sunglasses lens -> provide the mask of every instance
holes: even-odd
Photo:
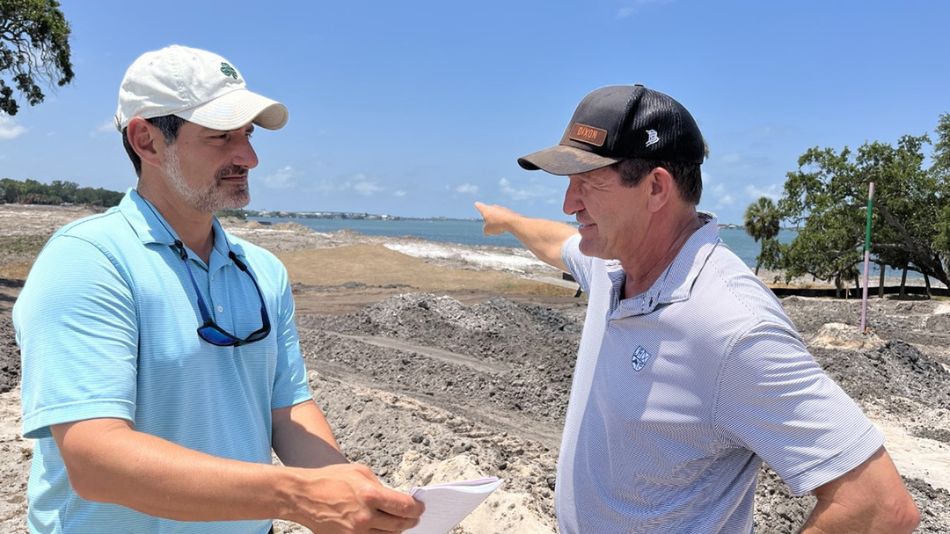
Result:
[[[227,346],[234,345],[239,340],[211,325],[208,325],[198,328],[197,332],[202,339],[212,344],[219,346]]]
[[[245,341],[250,342],[258,341],[265,338],[269,334],[270,330],[269,329],[256,332],[248,337]]]
[[[204,325],[198,328],[197,333],[201,339],[213,345],[224,347],[239,346],[258,341],[267,337],[271,329],[264,304],[263,296],[257,282],[244,263],[240,262],[232,251],[229,255],[235,263],[250,279],[256,290],[261,302],[260,310],[262,322],[262,327],[244,339],[239,338],[225,331],[212,320],[205,305],[187,259],[184,253],[184,249],[180,242],[175,241],[179,248],[172,247],[179,250],[196,293],[199,308]]]

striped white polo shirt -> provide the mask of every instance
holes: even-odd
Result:
[[[228,257],[229,247],[249,267],[260,286],[273,330],[265,339],[239,347],[216,347],[200,339],[195,331],[202,323],[193,286],[180,255],[170,247],[175,238],[137,192],[132,189],[115,209],[67,225],[54,234],[36,260],[12,313],[22,356],[23,433],[36,440],[28,489],[30,532],[59,533],[147,532],[154,533],[266,533],[271,521],[192,523],[158,519],[121,506],[83,500],[70,487],[62,458],[49,430],[50,425],[93,418],[119,418],[131,421],[139,430],[210,455],[251,462],[271,464],[271,411],[311,399],[294,323],[294,306],[286,270],[271,253],[227,234],[214,221],[214,247],[208,265],[189,251],[190,268],[217,324],[241,337],[261,327],[260,300],[251,280]]]
[[[558,466],[556,505],[560,531],[567,534],[628,532],[737,533],[752,531],[754,486],[761,461],[765,461],[783,478],[795,495],[803,494],[846,473],[869,458],[883,443],[883,437],[855,404],[816,364],[776,298],[719,239],[716,219],[709,217],[707,223],[693,234],[666,271],[650,289],[630,299],[621,299],[624,275],[619,263],[583,256],[578,249],[579,235],[566,241],[561,256],[590,299],[578,356]]]

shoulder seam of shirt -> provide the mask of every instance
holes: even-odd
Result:
[[[87,237],[70,234],[59,234],[58,236],[54,236],[54,238],[70,238],[89,244],[101,253],[106,258],[126,284],[131,289],[135,287],[127,276],[125,270],[121,268],[120,264],[113,254],[108,249],[97,242],[89,239]],[[53,238],[49,240],[52,242]]]
[[[100,213],[91,215],[68,223],[59,229],[54,235],[66,235],[81,225],[106,217],[113,216],[121,213],[117,211],[107,211]]]

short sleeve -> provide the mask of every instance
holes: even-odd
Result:
[[[575,280],[581,287],[585,293],[590,293],[590,282],[592,266],[592,258],[584,255],[579,248],[581,237],[579,234],[574,234],[563,243],[561,251],[561,256],[562,260],[568,268]]]
[[[883,437],[854,402],[815,362],[797,335],[780,325],[760,323],[738,338],[725,360],[721,370],[714,419],[726,440],[754,451],[780,475],[795,495],[800,495],[839,477],[861,464],[883,445]]]
[[[276,321],[274,330],[277,336],[277,348],[278,352],[272,399],[272,409],[278,409],[294,405],[313,398],[308,383],[306,369],[301,353],[298,333],[295,323],[295,307],[290,284],[285,270],[281,265],[280,291]]]
[[[49,437],[49,425],[102,417],[119,418],[134,421],[135,412],[138,326],[133,292],[112,258],[92,243],[68,234],[53,237],[36,260],[13,311],[13,318],[22,359],[23,434],[30,439]]]

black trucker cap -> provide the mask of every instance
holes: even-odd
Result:
[[[518,159],[519,165],[528,170],[542,170],[555,175],[577,174],[608,166],[625,159],[636,158],[701,164],[707,153],[703,137],[694,119],[682,105],[668,95],[639,85],[601,87],[588,94],[579,104],[559,144],[528,155]]]

